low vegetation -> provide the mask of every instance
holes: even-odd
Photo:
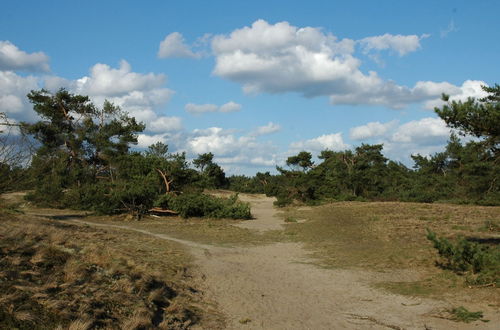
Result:
[[[454,321],[469,323],[477,320],[481,320],[483,318],[483,314],[481,311],[473,312],[472,312],[468,310],[464,307],[463,306],[459,306],[459,307],[454,308],[449,311],[452,316],[452,320],[456,320]],[[483,320],[481,321],[488,322],[487,320]]]
[[[286,221],[285,234],[289,240],[300,242],[309,250],[319,266],[329,268],[348,268],[374,270],[379,274],[397,271],[399,280],[386,280],[382,274],[375,286],[398,294],[439,298],[452,295],[473,297],[474,301],[483,301],[498,305],[496,292],[499,267],[497,260],[490,263],[491,254],[498,249],[497,231],[485,230],[485,224],[494,230],[500,222],[500,207],[491,207],[464,205],[407,203],[394,202],[338,202],[312,207],[285,207],[284,219],[308,219],[304,222]],[[479,272],[474,273],[472,264],[467,263],[464,271],[457,272],[449,268],[440,268],[436,266],[436,250],[426,237],[427,229],[447,237],[467,237],[470,244],[480,244],[479,253],[487,253]],[[457,244],[451,243],[456,251],[461,251]],[[489,243],[489,247],[484,246],[485,241]],[[478,254],[475,258],[484,258]]]
[[[479,243],[463,238],[454,244],[445,238],[440,238],[432,231],[428,230],[427,237],[433,244],[444,261],[440,265],[444,268],[449,269],[460,274],[467,275],[467,282],[471,284],[480,285],[487,285],[500,286],[500,246],[498,246],[498,239],[490,239],[492,246],[488,245],[488,239],[474,239],[480,242],[482,241],[485,243]]]
[[[205,217],[217,219],[225,218],[230,219],[251,219],[250,204],[238,200],[238,195],[235,194],[228,198],[218,197],[213,196],[200,193],[186,193],[178,196],[172,195],[164,195],[159,197],[155,204],[155,206],[176,211],[182,218],[195,217]]]
[[[196,296],[196,289],[185,284],[189,275],[186,271],[191,259],[181,248],[172,243],[152,239],[128,232],[109,232],[105,230],[64,224],[23,215],[19,217],[2,211],[0,218],[0,328],[11,329],[41,329],[76,326],[80,329],[100,328],[117,329],[148,329],[152,328],[171,329],[183,329],[199,322],[206,314],[194,305],[201,298]]]

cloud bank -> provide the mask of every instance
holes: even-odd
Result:
[[[271,24],[263,20],[257,20],[251,26],[234,30],[228,35],[215,35],[212,40],[212,50],[216,61],[213,74],[240,84],[246,93],[278,93],[295,92],[307,97],[328,96],[332,104],[365,105],[379,105],[397,109],[401,109],[412,103],[438,101],[442,92],[454,95],[467,94],[463,86],[456,86],[447,82],[418,81],[413,87],[399,85],[395,82],[380,78],[375,71],[361,72],[361,60],[355,57],[355,45],[359,43],[366,52],[385,50],[392,50],[402,56],[421,48],[420,41],[429,35],[386,35],[369,37],[358,41],[347,39],[340,40],[332,34],[323,32],[320,28],[307,27],[301,28],[293,26],[286,22]]]

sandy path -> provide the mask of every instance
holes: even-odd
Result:
[[[90,225],[132,230],[159,238],[175,241],[190,247],[202,274],[204,291],[208,300],[215,301],[226,316],[228,329],[451,329],[496,329],[496,319],[489,323],[473,324],[458,323],[430,316],[441,309],[450,307],[446,302],[427,299],[414,299],[377,290],[370,287],[370,283],[378,274],[366,271],[348,270],[332,270],[322,269],[309,264],[311,260],[298,243],[282,243],[246,248],[222,248],[174,238],[167,235],[159,234],[122,225],[98,224],[75,219],[67,222],[78,222]],[[242,195],[243,199],[251,203],[255,220],[242,223],[242,227],[262,230],[282,228],[283,221],[276,216],[276,212],[272,207],[272,199]]]

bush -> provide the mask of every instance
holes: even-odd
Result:
[[[452,314],[452,318],[454,321],[461,322],[469,323],[483,318],[483,314],[481,311],[473,312],[472,312],[468,310],[464,307],[463,306],[459,306],[459,307],[451,309],[449,314]],[[486,321],[487,323],[487,320],[483,320]]]
[[[249,204],[239,201],[237,193],[228,198],[220,198],[199,193],[185,193],[178,196],[172,195],[163,195],[158,198],[155,203],[155,206],[173,210],[179,213],[182,218],[195,217],[224,218],[239,219],[251,219],[250,207]]]
[[[276,201],[275,200],[273,204],[278,207],[284,207],[293,203],[293,199],[285,192],[280,192],[280,193],[276,195],[277,200]]]
[[[473,274],[466,279],[470,284],[480,284],[493,283],[496,285],[500,284],[500,249],[497,247],[491,247],[487,245],[473,242],[461,238],[455,245],[445,238],[438,238],[434,232],[427,230],[427,238],[431,241],[441,257],[445,260],[443,267],[462,274],[469,272]]]

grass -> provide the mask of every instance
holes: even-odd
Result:
[[[471,300],[498,305],[496,289],[491,287],[469,289],[463,276],[436,267],[437,254],[426,237],[427,228],[446,238],[465,237],[475,239],[489,239],[498,233],[500,207],[486,207],[467,205],[428,204],[389,202],[339,202],[321,206],[302,208],[292,207],[284,208],[280,215],[287,224],[280,230],[260,232],[234,226],[241,221],[192,218],[185,220],[178,217],[146,217],[141,221],[127,221],[125,217],[100,217],[75,214],[70,216],[85,216],[84,220],[100,223],[124,225],[195,242],[223,246],[249,246],[282,242],[299,242],[310,251],[316,265],[328,268],[350,268],[369,271],[375,278],[371,283],[376,287],[393,293],[416,297],[428,297],[439,298],[464,297]],[[137,267],[149,274],[155,270],[165,275],[163,281],[179,295],[169,300],[169,307],[173,314],[201,323],[207,312],[190,307],[194,298],[189,294],[190,290],[178,284],[186,282],[185,275],[191,261],[180,246],[129,231],[95,229],[80,227],[75,237],[92,243],[98,249],[77,249],[65,243],[57,245],[58,250],[44,251],[33,255],[34,260],[43,260],[45,253],[64,256],[83,250],[90,264],[99,265],[100,251],[128,259],[131,267]],[[127,318],[122,318],[126,325],[141,326],[149,316],[143,309],[128,307]],[[68,211],[36,209],[25,213],[52,214],[52,219],[68,219]],[[114,282],[117,289],[126,294],[134,294],[136,284],[120,279]],[[9,315],[16,315],[29,321],[31,317],[22,310],[11,310]],[[17,255],[9,259],[12,265],[23,263],[23,256]],[[78,272],[65,272],[69,282],[78,280],[70,277]],[[68,236],[68,231],[62,231],[59,238],[51,238],[56,241]],[[69,258],[64,267],[78,267]],[[157,294],[151,289],[147,294],[146,301]],[[9,217],[27,217],[27,215],[16,215],[10,211]],[[160,323],[168,322],[168,317],[164,316]],[[58,222],[48,221],[53,225]],[[107,265],[99,267],[107,269]]]
[[[383,280],[384,276],[375,286],[397,294],[412,296],[430,296],[440,299],[444,294],[471,295],[479,301],[495,301],[495,289],[475,290],[465,289],[468,285],[464,277],[436,267],[437,254],[426,238],[426,227],[438,232],[440,236],[451,237],[465,236],[474,239],[487,239],[493,234],[499,220],[500,208],[464,205],[403,203],[395,202],[340,202],[320,206],[309,209],[285,208],[284,218],[303,218],[309,220],[303,223],[288,223],[284,231],[290,240],[305,243],[305,247],[309,250],[319,266],[330,268],[354,268],[375,271],[380,274],[389,273],[399,274],[394,279]]]
[[[201,308],[204,304],[195,286],[190,283],[192,278],[190,274],[191,258],[180,244],[156,239],[140,234],[128,231],[97,229],[89,227],[68,225],[27,215],[18,215],[0,210],[0,328],[11,329],[47,329],[60,327],[72,329],[107,328],[150,328],[181,329],[205,322],[223,322],[217,311]]]
[[[483,319],[483,315],[482,311],[472,312],[468,310],[464,307],[460,306],[452,309],[448,312],[452,315],[451,319],[458,322],[462,322],[469,323],[475,321]],[[481,320],[484,322],[488,322],[488,320]]]
[[[178,217],[164,217],[160,218],[150,217],[146,217],[141,221],[134,221],[126,222],[126,225],[133,228],[146,230],[161,234],[168,235],[175,238],[193,241],[205,244],[209,244],[219,246],[247,246],[272,243],[286,240],[284,233],[280,231],[267,231],[262,233],[248,229],[238,227],[232,225],[240,223],[240,221],[225,219],[212,219],[198,218],[182,219]],[[84,220],[100,223],[117,224],[124,224],[122,217],[88,217]]]

